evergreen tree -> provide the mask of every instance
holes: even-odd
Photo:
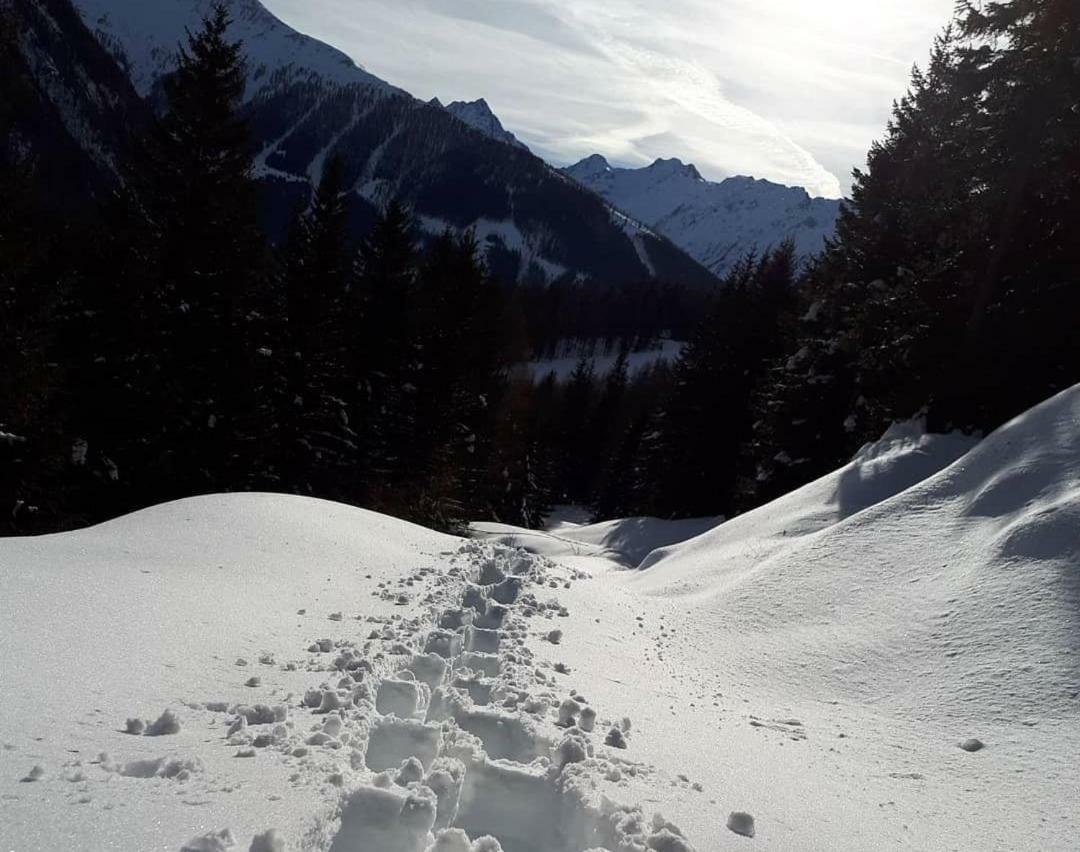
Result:
[[[498,290],[480,262],[477,243],[471,232],[458,236],[444,232],[429,248],[419,273],[416,342],[417,419],[422,426],[412,443],[409,467],[420,488],[421,501],[429,507],[438,507],[441,526],[452,526],[465,521],[482,509],[482,482],[485,476],[492,421],[492,406],[505,387],[501,372],[502,346],[498,325],[502,312]]]
[[[338,158],[329,159],[309,209],[296,219],[284,249],[281,266],[286,318],[283,360],[286,366],[283,393],[279,396],[284,482],[292,490],[345,500],[354,492],[358,449],[348,407],[346,300],[351,284],[342,165]]]
[[[747,256],[731,271],[716,299],[715,306],[681,356],[675,368],[672,392],[642,436],[643,470],[647,480],[641,489],[649,496],[643,512],[668,517],[726,515],[734,512],[742,462],[740,450],[750,439],[754,424],[754,397],[762,372],[782,348],[781,324],[794,299],[794,244],[787,242],[761,257]]]
[[[581,357],[566,383],[561,408],[561,420],[559,434],[559,447],[560,471],[558,480],[561,491],[558,499],[571,504],[584,505],[588,503],[590,495],[591,474],[595,461],[589,438],[589,428],[596,402],[596,377],[592,360]]]
[[[267,293],[262,278],[264,251],[257,227],[247,127],[239,109],[247,78],[241,45],[228,39],[229,15],[225,5],[218,2],[178,54],[177,70],[165,80],[166,109],[141,146],[130,181],[141,263],[134,271],[143,287],[135,323],[140,329],[129,377],[149,422],[161,424],[158,430],[135,437],[142,451],[131,454],[128,473],[143,473],[158,497],[243,486],[256,476],[250,464],[262,439],[251,378],[261,347],[254,346],[252,328]]]
[[[951,400],[939,418],[988,429],[1080,379],[1080,347],[1073,319],[1080,305],[1080,150],[1080,64],[1076,60],[1080,36],[1080,7],[1071,0],[1015,0],[961,5],[959,28],[966,40],[959,50],[959,72],[964,86],[979,93],[978,156],[980,187],[976,205],[979,238],[972,255],[972,307],[963,340],[969,355],[963,377],[971,391],[958,400]],[[988,359],[993,359],[996,370],[985,370]]]
[[[349,301],[348,373],[351,381],[350,408],[359,439],[360,456],[364,469],[364,501],[373,506],[390,506],[393,493],[401,489],[405,473],[404,463],[416,428],[415,409],[418,389],[414,381],[417,359],[414,336],[418,256],[411,219],[404,206],[395,201],[387,207],[360,248],[356,260],[355,282]]]

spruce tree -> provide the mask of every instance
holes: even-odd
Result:
[[[280,360],[286,367],[279,401],[284,483],[292,490],[340,499],[351,497],[357,466],[357,446],[348,404],[346,304],[352,277],[347,240],[347,217],[341,160],[330,158],[308,209],[295,220],[283,251],[280,272],[285,305],[284,351]]]
[[[178,52],[176,71],[165,79],[166,108],[142,144],[130,182],[140,223],[143,287],[139,324],[145,329],[134,373],[141,386],[134,390],[160,427],[142,439],[143,452],[136,464],[163,496],[244,486],[254,474],[249,463],[262,439],[251,377],[255,362],[269,350],[253,346],[251,325],[266,294],[262,274],[265,253],[258,230],[247,126],[239,110],[247,76],[241,45],[228,39],[229,12],[220,2]],[[157,344],[147,349],[149,335]]]
[[[743,462],[742,449],[752,437],[755,419],[754,396],[763,372],[782,347],[781,325],[794,299],[794,246],[788,241],[759,257],[748,254],[728,275],[711,311],[675,365],[672,391],[642,436],[643,468],[648,479],[649,512],[664,517],[730,515],[735,509]]]
[[[393,495],[401,491],[406,474],[405,467],[416,430],[417,386],[414,381],[418,354],[415,347],[417,273],[419,260],[411,217],[403,205],[395,201],[388,205],[359,249],[355,262],[355,276],[348,303],[348,365],[351,419],[358,434],[358,447],[363,470],[363,502],[373,507],[392,508],[405,515],[405,507],[393,505]]]

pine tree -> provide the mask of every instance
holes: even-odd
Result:
[[[247,76],[241,45],[226,38],[230,20],[226,6],[219,2],[179,52],[177,70],[165,80],[166,109],[141,146],[129,184],[140,229],[137,235],[142,264],[134,273],[144,280],[138,322],[143,330],[131,372],[140,386],[133,389],[161,429],[141,437],[142,452],[130,461],[129,470],[147,474],[148,487],[162,488],[165,495],[244,486],[254,475],[249,463],[262,439],[251,375],[260,354],[252,343],[252,323],[266,294],[263,284],[264,250],[256,224],[255,194],[246,124],[239,110]]]
[[[296,219],[284,248],[280,273],[286,309],[283,391],[279,396],[284,483],[292,490],[340,499],[349,498],[357,470],[357,445],[348,407],[346,299],[352,282],[347,241],[347,217],[341,160],[329,159],[309,208]]]
[[[982,181],[977,208],[982,237],[973,256],[972,308],[963,339],[969,356],[964,378],[972,391],[946,414],[987,429],[1080,379],[1080,348],[1072,319],[1080,308],[1080,153],[1080,63],[1076,62],[1080,33],[1080,8],[1071,0],[1018,0],[961,5],[959,28],[967,40],[960,50],[959,71],[965,86],[980,93],[978,164]],[[993,359],[996,370],[985,370],[988,359]]]
[[[559,431],[559,447],[560,471],[558,479],[561,490],[559,499],[570,504],[583,505],[588,503],[591,474],[595,461],[589,441],[589,426],[596,402],[597,386],[594,366],[590,360],[582,357],[566,382],[561,407],[561,421]]]
[[[413,441],[410,468],[418,484],[422,501],[439,515],[442,526],[461,524],[482,508],[481,484],[486,472],[484,457],[488,454],[494,401],[506,387],[501,372],[501,345],[498,324],[502,313],[498,290],[480,262],[478,246],[472,232],[456,236],[446,232],[433,241],[422,264],[418,278],[416,346],[417,417],[423,428]]]
[[[749,254],[729,274],[717,296],[715,305],[675,365],[672,391],[642,436],[643,470],[648,478],[649,512],[665,517],[729,515],[735,510],[743,462],[742,449],[751,439],[755,422],[754,397],[760,377],[782,346],[781,324],[794,299],[795,247],[789,241],[759,257]]]
[[[402,204],[394,202],[387,207],[360,248],[356,260],[355,284],[350,295],[349,373],[352,384],[350,406],[359,436],[360,455],[364,468],[364,502],[374,507],[391,506],[391,495],[400,488],[403,477],[403,461],[415,429],[416,385],[412,382],[416,361],[413,333],[418,258],[411,218]]]

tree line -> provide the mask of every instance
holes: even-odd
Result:
[[[788,242],[744,258],[708,298],[655,284],[621,290],[562,282],[546,288],[507,287],[496,282],[471,237],[449,233],[422,242],[403,208],[391,204],[361,246],[344,238],[348,199],[334,161],[282,245],[270,250],[256,225],[255,190],[239,104],[244,79],[241,48],[226,39],[227,20],[220,9],[192,39],[166,87],[167,109],[138,141],[123,188],[90,227],[43,214],[30,177],[9,151],[0,165],[0,191],[13,200],[0,211],[0,281],[2,298],[0,460],[12,474],[0,482],[6,529],[25,531],[85,523],[169,498],[210,491],[264,488],[340,499],[450,529],[476,517],[537,526],[555,503],[588,504],[599,517],[729,515],[753,508],[834,469],[895,421],[925,415],[930,429],[985,432],[1080,379],[1080,280],[1080,10],[1070,0],[1017,0],[961,5],[868,156],[825,252],[801,269]],[[518,374],[510,366],[531,354],[549,354],[564,340],[593,339],[623,351],[612,370],[598,376],[585,359],[567,380]],[[679,361],[630,373],[627,354],[669,328],[689,341]]]

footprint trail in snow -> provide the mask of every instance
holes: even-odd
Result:
[[[554,623],[568,612],[550,593],[580,578],[575,572],[520,550],[471,540],[450,557],[446,572],[428,569],[400,582],[400,592],[384,584],[378,595],[404,604],[427,589],[428,624],[400,616],[387,619],[357,640],[316,640],[307,650],[329,676],[290,705],[223,706],[211,703],[199,707],[228,713],[227,736],[238,757],[257,757],[263,749],[274,749],[296,762],[295,783],[323,782],[341,790],[325,813],[315,815],[306,837],[286,840],[269,831],[255,837],[251,850],[296,848],[334,852],[641,852],[693,852],[678,827],[635,806],[615,804],[601,793],[597,782],[650,771],[626,757],[631,720],[612,720],[570,686],[565,667],[535,661],[525,639],[535,634],[556,645],[563,635]],[[231,832],[223,829],[191,839],[185,849],[227,849],[233,842]]]

